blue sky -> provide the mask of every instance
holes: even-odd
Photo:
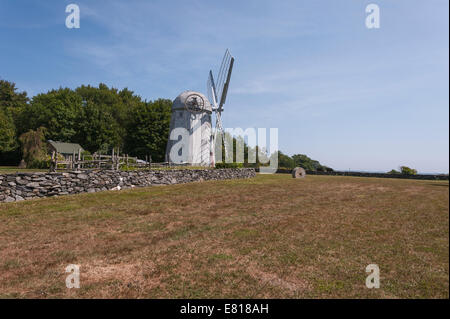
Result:
[[[236,59],[230,90],[223,117],[224,127],[279,127],[279,149],[288,154],[302,153],[336,169],[349,170],[386,171],[401,165],[411,166],[422,172],[449,172],[449,42],[449,2],[445,0],[415,1],[411,0],[281,1],[248,0],[232,1],[74,1],[34,1],[0,0],[0,77],[16,83],[18,87],[32,95],[62,86],[74,88],[82,84],[96,85],[101,82],[119,88],[128,87],[147,100],[161,97],[173,99],[186,88],[205,92],[208,69],[217,71],[224,50],[229,47]],[[67,29],[65,8],[68,3],[78,4],[81,11],[81,29]],[[380,6],[380,29],[366,29],[365,24],[365,8],[371,2]]]

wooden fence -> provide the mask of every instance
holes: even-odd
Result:
[[[153,163],[150,156],[146,156],[145,161],[141,161],[136,157],[131,157],[126,154],[121,155],[113,149],[111,155],[96,154],[88,155],[83,155],[80,150],[77,155],[75,151],[71,156],[67,157],[63,160],[58,160],[57,153],[53,152],[50,171],[63,170],[72,170],[95,169],[107,169],[118,170],[122,167],[125,167],[133,169],[151,168],[170,167],[174,165],[168,162],[158,163]]]

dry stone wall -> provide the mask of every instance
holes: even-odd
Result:
[[[26,200],[34,198],[73,194],[125,189],[136,187],[142,187],[156,185],[164,185],[184,183],[209,180],[222,180],[229,179],[250,178],[256,175],[255,170],[251,168],[244,168],[242,169],[216,169],[192,170],[188,169],[172,170],[120,171],[107,170],[62,172],[50,173],[39,172],[33,173],[20,173],[0,175],[0,202],[12,202]]]

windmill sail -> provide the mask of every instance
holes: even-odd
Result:
[[[229,81],[231,74],[232,67],[234,62],[234,58],[231,55],[228,49],[227,49],[222,60],[221,66],[217,77],[216,85],[217,93],[216,98],[218,99],[217,103],[218,103],[220,107],[219,101],[222,102],[226,96],[226,92],[225,88],[228,88]]]
[[[219,105],[219,109],[222,110],[223,106],[225,103],[229,85],[234,62],[234,58],[232,56],[231,58],[228,70],[227,78],[222,91],[221,100]]]
[[[220,145],[219,149],[221,152],[222,139],[225,150],[225,154],[227,154],[227,143],[221,117],[221,112],[223,112],[223,105],[225,104],[234,63],[234,59],[231,55],[228,48],[225,53],[215,82],[212,71],[209,72],[207,84],[207,91],[209,100],[213,107],[216,117],[216,125],[213,135],[212,133],[211,153],[213,158],[215,144],[220,141]],[[217,134],[222,137],[217,141]],[[222,155],[216,154],[220,159]]]
[[[212,105],[216,106],[218,102],[217,99],[217,94],[213,76],[212,72],[210,69],[207,85],[207,90],[208,98],[210,101]]]

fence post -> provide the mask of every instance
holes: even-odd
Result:
[[[78,149],[78,155],[77,168],[78,170],[81,169],[81,162],[80,164],[81,158],[81,149],[82,148]]]
[[[55,172],[56,170],[56,166],[55,162],[56,160],[55,151],[52,151],[51,162],[50,170],[51,172]]]
[[[111,169],[114,169],[114,147],[112,150],[112,155],[111,159],[112,163],[111,165]]]
[[[120,149],[118,146],[116,161],[116,170],[119,170],[120,162]]]

